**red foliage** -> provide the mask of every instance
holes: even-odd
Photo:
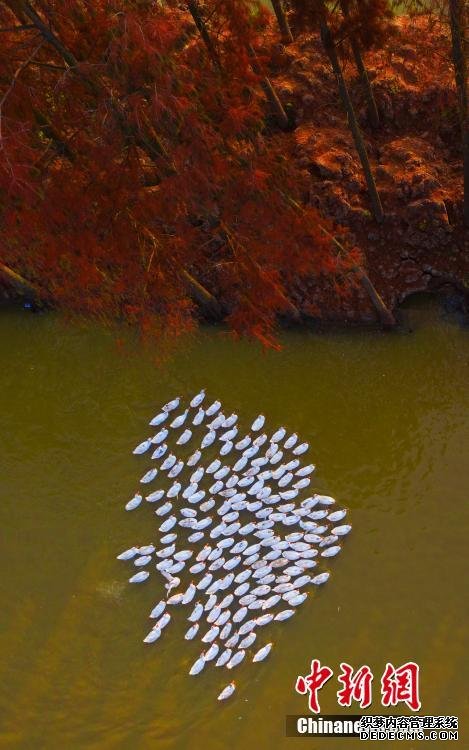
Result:
[[[301,181],[295,167],[285,159],[280,142],[272,135],[267,149],[261,135],[265,127],[262,93],[247,50],[258,43],[266,18],[250,0],[215,0],[205,3],[207,27],[219,55],[221,71],[211,63],[203,42],[182,4],[112,0],[53,1],[21,4],[34,10],[54,36],[47,40],[13,2],[0,2],[0,28],[27,27],[1,32],[0,63],[0,152],[1,259],[36,284],[44,298],[68,310],[110,318],[118,315],[140,323],[143,330],[178,333],[192,327],[196,312],[193,278],[217,299],[229,325],[239,333],[248,333],[271,345],[276,317],[288,308],[296,280],[305,276],[331,275],[344,286],[355,259],[339,255],[322,227],[331,232],[314,208],[297,209]]]

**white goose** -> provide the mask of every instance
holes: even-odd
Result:
[[[205,397],[205,389],[202,389],[198,394],[194,396],[190,402],[190,406],[193,408],[196,408],[200,406],[200,405],[203,401]]]

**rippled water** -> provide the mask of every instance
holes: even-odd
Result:
[[[375,669],[374,712],[380,713],[378,682],[386,662],[417,661],[421,667],[422,712],[462,715],[467,708],[467,602],[469,446],[469,332],[428,304],[413,303],[406,313],[412,332],[391,334],[372,333],[284,334],[282,353],[264,353],[255,345],[235,342],[209,329],[189,340],[164,368],[155,368],[151,353],[132,340],[123,352],[115,345],[115,334],[99,328],[67,325],[54,315],[31,315],[15,310],[0,313],[1,372],[0,545],[0,747],[28,749],[201,748],[283,748],[301,741],[285,738],[285,715],[307,712],[306,700],[293,692],[297,674],[306,674],[313,656],[337,670],[340,660]],[[155,577],[141,587],[127,585],[128,568],[114,559],[118,552],[136,542],[152,542],[154,525],[149,507],[128,515],[122,508],[135,489],[141,466],[130,450],[148,434],[147,421],[159,404],[175,394],[188,395],[203,387],[246,420],[262,410],[272,423],[285,424],[312,444],[311,458],[318,465],[316,485],[349,507],[354,530],[332,568],[330,583],[313,594],[292,620],[265,630],[276,643],[270,658],[260,665],[242,664],[233,671],[238,691],[224,706],[214,699],[231,676],[226,670],[210,669],[193,679],[186,673],[200,650],[197,643],[185,643],[183,610],[158,644],[147,646],[141,642],[149,628],[148,613],[155,602]],[[334,679],[320,692],[322,713],[337,713]],[[336,748],[335,739],[305,741],[312,747]],[[364,746],[349,738],[347,748]]]

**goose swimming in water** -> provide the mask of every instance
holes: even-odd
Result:
[[[218,635],[220,630],[218,626],[212,625],[212,626],[205,634],[202,638],[202,642],[207,643],[212,643]]]
[[[149,423],[150,426],[157,426],[162,423],[167,419],[169,415],[167,411],[162,411],[162,412],[158,414],[154,417],[152,419]]]
[[[198,467],[195,472],[194,471],[190,478],[191,483],[196,484],[201,480],[204,475],[204,468],[202,467]]]
[[[195,622],[199,620],[202,615],[204,611],[204,609],[203,605],[199,602],[197,602],[192,612],[187,619],[192,622]]]
[[[218,655],[220,648],[218,644],[214,643],[212,643],[212,644],[209,648],[204,654],[204,660],[207,662],[212,660]]]
[[[215,414],[221,407],[221,402],[217,400],[216,400],[207,408],[206,412],[207,416],[211,416]]]
[[[278,486],[283,488],[291,482],[293,478],[293,474],[290,472],[288,472],[282,476],[278,482]]]
[[[196,408],[200,406],[200,405],[203,401],[205,397],[205,389],[202,389],[199,393],[194,396],[190,402],[190,406],[193,408]]]
[[[140,480],[141,483],[150,483],[157,476],[158,470],[155,468],[146,472],[145,474]]]
[[[192,431],[189,429],[185,429],[176,442],[177,445],[183,445],[185,444],[191,439],[192,435]]]
[[[220,627],[224,626],[227,623],[231,616],[230,610],[224,609],[216,620],[214,624]]]
[[[343,525],[332,528],[332,534],[339,536],[344,536],[350,532],[352,527],[348,524]]]
[[[149,576],[150,575],[148,571],[140,571],[135,574],[129,578],[129,583],[140,583],[146,580]]]
[[[116,559],[121,560],[128,560],[134,558],[139,552],[139,548],[135,547],[132,547],[119,554]]]
[[[220,451],[220,455],[223,456],[227,455],[232,449],[233,448],[233,444],[231,441],[227,440],[222,447]]]
[[[225,700],[231,696],[234,693],[235,689],[235,682],[232,682],[224,688],[219,694],[217,699],[220,701]]]
[[[332,557],[336,555],[340,552],[341,548],[338,544],[335,546],[327,547],[321,554],[322,557],[328,557],[326,558]]]
[[[176,429],[183,425],[187,417],[188,413],[188,409],[186,409],[182,414],[174,418],[170,425],[171,428]]]
[[[178,593],[173,595],[167,599],[167,604],[172,606],[176,605],[181,604],[184,594],[182,593]]]
[[[224,666],[230,659],[232,655],[232,650],[228,648],[227,647],[220,655],[217,661],[215,666]]]
[[[256,418],[252,424],[251,429],[253,431],[259,431],[264,426],[265,420],[265,416],[261,414]]]
[[[220,640],[226,640],[229,636],[233,627],[231,622],[227,622],[223,627],[221,631],[219,636]]]
[[[270,440],[271,443],[278,443],[285,437],[286,433],[286,429],[282,426],[273,434]]]
[[[167,412],[169,412],[175,410],[179,406],[181,398],[179,397],[176,398],[168,402],[162,407],[162,411]]]
[[[312,583],[315,585],[321,585],[325,583],[326,583],[330,576],[330,573],[326,571],[326,572],[321,573],[312,578]]]
[[[187,460],[186,464],[191,467],[197,464],[200,459],[202,454],[200,450],[196,450]]]
[[[237,665],[242,662],[245,657],[246,653],[244,650],[240,650],[235,653],[227,664],[226,666],[229,670],[233,668]]]
[[[298,434],[294,433],[285,441],[284,446],[285,449],[288,450],[294,446],[297,443],[298,439]]]
[[[192,666],[189,672],[190,675],[193,676],[199,674],[203,669],[206,663],[203,656],[200,656]]]
[[[248,461],[247,457],[243,456],[234,464],[233,469],[233,471],[237,472],[242,470],[246,465]]]
[[[205,436],[202,441],[201,446],[202,449],[209,447],[214,441],[216,437],[216,435],[215,431],[209,431]]]
[[[234,427],[233,427],[221,435],[220,438],[221,441],[233,441],[236,436],[237,436],[238,432],[238,428]]]
[[[240,637],[238,633],[236,633],[226,640],[225,645],[228,648],[232,649],[236,646],[238,642]]]
[[[205,411],[201,408],[200,408],[194,417],[192,421],[192,425],[196,426],[200,425],[203,421],[205,416]]]
[[[177,460],[177,458],[174,454],[170,453],[166,458],[161,465],[160,469],[163,471],[169,470],[173,467]]]
[[[295,610],[289,609],[280,612],[276,615],[274,616],[274,620],[277,621],[284,621],[290,618],[295,614]]]
[[[184,638],[187,640],[192,640],[195,636],[197,633],[199,629],[199,625],[200,624],[196,623],[190,627],[186,632]]]
[[[156,435],[151,438],[151,443],[158,445],[164,441],[168,435],[169,432],[167,428],[162,428]]]
[[[152,440],[153,439],[149,438],[148,439],[142,442],[133,450],[133,454],[138,455],[145,453],[150,447],[152,444]]]
[[[338,510],[340,511],[335,511],[327,515],[327,519],[332,522],[335,523],[342,520],[347,514],[346,510]]]
[[[273,642],[267,644],[258,651],[254,656],[252,660],[254,662],[259,662],[264,660],[269,655],[271,650],[273,646]]]
[[[335,504],[335,501],[333,497],[322,495],[316,495],[317,501],[322,505],[326,505],[326,506]]]
[[[155,626],[148,634],[143,640],[144,643],[152,643],[159,639],[161,635],[162,631],[161,630],[158,626]]]
[[[205,471],[208,474],[213,474],[220,468],[221,464],[221,460],[217,458],[211,462],[208,466]]]
[[[140,557],[139,557],[134,560],[134,565],[137,567],[141,567],[147,565],[150,561],[151,563],[151,555],[144,555]]]
[[[152,460],[156,460],[162,457],[166,452],[168,448],[167,444],[163,443],[156,448],[152,454],[151,457]]]
[[[180,460],[176,462],[176,463],[168,473],[168,477],[173,478],[177,476],[182,470],[184,467],[184,461]]]
[[[188,501],[193,504],[195,504],[199,502],[204,498],[206,494],[204,490],[199,490],[199,491],[195,493],[188,498]],[[204,522],[208,519],[203,519],[203,520],[199,522],[198,528],[204,528],[205,526],[200,524],[204,524]]]
[[[180,550],[174,554],[174,559],[178,561],[186,561],[191,558],[193,554],[193,550]]]
[[[125,506],[125,511],[130,511],[136,509],[141,504],[142,500],[143,499],[141,494],[137,493],[136,493],[134,497],[130,500],[129,500]]]
[[[235,446],[236,450],[241,451],[245,450],[250,444],[252,440],[251,436],[249,434],[235,444]]]
[[[270,464],[275,465],[280,462],[280,461],[283,457],[283,452],[279,449],[270,459]]]
[[[191,543],[195,543],[199,541],[204,538],[204,533],[201,531],[196,531],[196,532],[192,534],[188,537],[188,541]]]
[[[315,468],[315,464],[310,464],[306,466],[301,468],[296,471],[296,476],[303,477],[307,476],[314,472]]]
[[[164,533],[172,529],[176,523],[177,522],[177,518],[175,516],[171,516],[160,525],[159,530]]]
[[[297,456],[304,454],[308,449],[309,447],[309,443],[308,445],[307,441],[296,446],[293,450],[293,454]]]
[[[178,482],[174,482],[166,494],[167,497],[170,498],[176,497],[179,493],[181,489],[181,484]]]

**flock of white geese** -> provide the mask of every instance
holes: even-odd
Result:
[[[333,498],[308,490],[315,467],[312,463],[302,464],[300,457],[308,451],[309,445],[281,426],[269,436],[265,430],[265,417],[261,414],[254,420],[247,435],[240,435],[237,415],[224,416],[218,399],[204,408],[206,397],[202,389],[180,413],[180,397],[167,402],[149,424],[158,430],[134,449],[133,454],[151,454],[151,467],[140,479],[141,485],[162,484],[144,497],[146,502],[154,505],[159,524],[157,542],[143,546],[134,546],[118,555],[117,559],[130,561],[136,569],[128,582],[141,583],[148,580],[152,568],[163,578],[166,593],[149,614],[156,622],[144,640],[146,644],[156,642],[171,620],[170,608],[190,605],[186,641],[200,637],[203,649],[189,671],[196,676],[210,663],[231,670],[248,657],[254,662],[264,661],[274,645],[262,638],[265,626],[291,618],[308,597],[308,588],[326,583],[330,574],[326,569],[316,569],[341,551],[341,539],[350,532],[351,526],[343,522],[347,510],[338,509]],[[138,492],[125,505],[127,512],[138,508],[144,501],[143,493]],[[236,684],[233,680],[217,696],[223,701],[234,693]],[[184,458],[189,442],[196,450]]]

